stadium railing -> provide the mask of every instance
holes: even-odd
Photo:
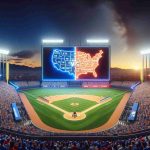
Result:
[[[24,138],[35,139],[52,140],[85,140],[90,139],[97,140],[95,139],[111,140],[122,139],[137,138],[143,136],[150,136],[150,129],[146,130],[133,133],[129,134],[119,135],[110,135],[112,136],[104,135],[106,136],[102,135],[99,135],[99,133],[88,133],[84,134],[86,133],[80,134],[71,134],[61,133],[63,134],[56,133],[58,134],[54,133],[50,133],[50,135],[49,136],[45,136],[35,135],[19,132],[14,131],[12,130],[1,128],[0,127],[0,132],[7,134],[13,135],[14,136],[18,136]]]

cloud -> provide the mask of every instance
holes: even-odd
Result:
[[[18,52],[11,55],[11,56],[19,58],[31,58],[38,53],[40,53],[36,50],[33,51],[29,50],[24,50],[19,52]]]
[[[135,27],[133,27],[131,22],[134,20],[133,14],[131,10],[131,5],[129,1],[126,2],[126,5],[123,4],[125,3],[120,2],[118,3],[114,1],[110,2],[112,3],[112,8],[114,12],[114,16],[116,24],[118,27],[117,26],[118,31],[122,36],[122,37],[126,38],[126,41],[129,47],[130,45],[131,47],[135,44],[136,38]]]
[[[136,19],[134,18],[137,12],[135,11],[137,10],[133,9],[133,6],[131,5],[135,5],[137,7],[138,3],[137,5],[136,0],[128,0],[124,1],[112,0],[80,0],[83,2],[89,7],[93,8],[94,7],[95,9],[100,6],[102,8],[103,6],[104,13],[105,11],[108,16],[105,17],[107,18],[114,19],[112,20],[113,24],[112,27],[114,32],[124,40],[125,43],[126,41],[126,48],[128,44],[128,46],[131,47],[136,44],[136,35],[135,28],[136,25],[133,26],[132,21],[133,21]],[[105,30],[105,27],[104,28]]]
[[[28,51],[30,50],[24,51],[24,50],[17,53],[12,54],[10,58],[9,57],[9,62],[12,64],[16,64],[22,66],[26,66],[34,68],[35,67],[40,67],[41,65],[41,61],[40,52],[35,50],[36,51]]]
[[[9,56],[8,60],[11,61],[11,60],[18,61],[22,60],[24,58],[19,58],[15,56],[16,57],[12,56]]]

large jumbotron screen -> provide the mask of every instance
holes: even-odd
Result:
[[[57,80],[59,81],[68,80],[85,81],[108,81],[110,78],[110,72],[109,51],[109,47],[43,47],[42,52],[42,80],[49,81],[53,81]]]

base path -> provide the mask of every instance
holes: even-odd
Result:
[[[92,133],[92,132],[94,133],[107,130],[111,128],[116,125],[123,111],[130,96],[130,93],[127,93],[125,94],[120,102],[111,116],[107,122],[99,127],[92,129],[88,130],[76,131],[72,131],[57,129],[49,126],[42,122],[41,120],[35,111],[33,107],[30,103],[25,95],[26,94],[20,93],[19,94],[21,99],[30,118],[33,124],[37,127],[43,130],[51,132],[60,133]]]
[[[99,106],[112,100],[112,98],[108,98],[107,100],[99,102],[99,103],[83,111],[82,112],[82,113],[86,113],[91,110],[94,109]]]
[[[101,102],[99,101],[105,97],[103,97],[92,95],[87,95],[73,94],[66,94],[64,95],[57,95],[44,97],[45,99],[49,101],[49,103],[53,103],[53,102],[66,99],[73,98],[79,98],[88,100],[97,102],[97,103]],[[39,97],[38,99],[40,99]]]
[[[44,101],[43,101],[40,99],[38,99],[40,102],[45,103],[45,104],[50,106],[54,108],[55,109],[56,109],[62,112],[63,113],[68,113],[68,112],[54,105],[50,103],[48,103]]]

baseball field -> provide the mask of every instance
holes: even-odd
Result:
[[[107,89],[88,89],[80,88],[52,89],[41,88],[37,89],[30,89],[22,91],[20,92],[26,97],[25,101],[22,95],[22,98],[23,102],[27,111],[28,111],[30,117],[34,119],[33,112],[30,113],[32,107],[32,111],[35,111],[35,116],[37,115],[41,122],[47,126],[51,127],[55,129],[63,130],[68,131],[76,131],[89,130],[97,128],[107,123],[108,121],[111,117],[117,107],[124,99],[123,100],[124,95],[128,93],[129,91],[118,89],[109,88]],[[29,109],[28,105],[31,105],[31,108]],[[122,111],[117,113],[120,113],[124,110],[120,110]],[[27,106],[27,101],[29,102]],[[125,106],[121,107],[119,108],[123,108]]]

